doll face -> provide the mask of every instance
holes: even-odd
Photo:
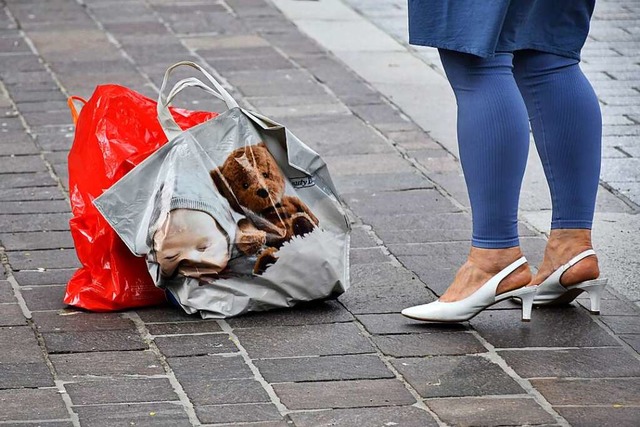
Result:
[[[154,235],[154,246],[156,253],[156,259],[160,266],[162,276],[172,276],[177,273],[189,277],[198,278],[202,276],[216,274],[223,270],[227,265],[229,259],[228,240],[226,235],[211,216],[205,212],[188,209],[176,209],[171,211],[163,224]]]

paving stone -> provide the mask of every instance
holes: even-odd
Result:
[[[247,423],[217,424],[216,427],[291,427],[291,424],[284,420],[280,421],[269,421],[254,423]]]
[[[330,323],[345,322],[350,322],[355,318],[339,303],[335,301],[319,301],[305,304],[299,304],[292,308],[277,310],[273,310],[266,312],[258,312],[228,319],[226,321],[232,328],[237,329],[257,327],[274,326],[293,326]]]
[[[545,307],[533,310],[531,322],[520,322],[521,316],[520,310],[492,310],[482,312],[470,321],[471,325],[488,341],[497,348],[550,347],[572,347],[619,346],[618,342],[602,328],[595,323],[585,311],[579,308],[562,307],[558,308]],[[558,324],[562,324],[562,329],[557,329]]]
[[[37,231],[56,231],[69,230],[69,223],[70,215],[67,213],[52,213],[48,214],[9,215],[0,215],[0,227],[3,231],[3,233]]]
[[[155,307],[139,309],[136,310],[137,313],[144,322],[154,323],[161,322],[202,322],[201,316],[189,315],[179,308],[174,306],[163,306],[161,307]]]
[[[100,352],[102,351],[131,350],[140,350],[149,348],[136,331],[118,330],[104,330],[100,331],[66,332],[50,332],[42,334],[44,339],[47,350],[50,353]]]
[[[126,318],[120,313],[91,313],[73,310],[64,312],[42,312],[33,314],[33,320],[40,333],[53,332],[78,332],[93,331],[116,330],[124,330],[135,331],[135,325],[131,320]]]
[[[361,226],[354,226],[351,231],[350,238],[350,248],[366,248],[377,247],[378,244],[372,235],[369,234],[369,228]]]
[[[633,348],[636,352],[640,353],[640,335],[621,335],[620,338],[622,339]]]
[[[526,378],[553,377],[566,377],[589,378],[607,377],[612,378],[640,376],[640,362],[621,348],[588,348],[584,349],[546,350],[534,350],[500,351],[499,353],[516,372],[520,376]]]
[[[2,170],[3,174],[46,171],[46,167],[41,157],[39,156],[14,156],[12,157],[0,157],[0,170]],[[2,126],[2,119],[0,119],[0,126]]]
[[[186,322],[164,323],[146,324],[147,328],[152,335],[176,335],[200,333],[215,332],[219,332],[222,330],[216,322],[210,321],[203,321],[201,322]]]
[[[384,128],[391,131],[414,130],[416,129],[416,125],[405,117],[403,117],[398,109],[387,103],[381,103],[369,104],[354,106],[350,108],[354,113],[368,123],[379,128]]]
[[[213,423],[217,424],[224,423],[250,422],[273,421],[282,420],[282,418],[274,404],[239,404],[236,405],[199,406],[195,408],[199,420],[203,423]],[[256,427],[262,427],[263,424],[256,424]]]
[[[10,327],[0,327],[0,342],[3,343],[2,350],[0,353],[0,363],[4,364],[21,363],[39,363],[43,361],[43,357],[39,345],[31,328],[26,326],[12,326]]]
[[[17,103],[24,102],[37,102],[54,101],[58,101],[65,100],[65,96],[58,90],[34,91],[19,91],[13,90],[11,94],[12,99]]]
[[[354,193],[360,191],[394,191],[414,189],[429,189],[434,187],[433,183],[429,181],[417,172],[399,173],[377,173],[354,175],[347,175],[333,174],[332,164],[328,163],[334,183],[337,189],[339,194]]]
[[[290,414],[289,416],[297,427],[322,427],[345,426],[371,427],[384,426],[421,427],[428,427],[438,425],[436,421],[425,411],[412,406],[395,406],[391,407],[366,408],[344,409],[336,409],[324,411],[304,412],[298,412]]]
[[[4,201],[0,207],[0,214],[19,214],[42,213],[57,213],[64,212],[66,213],[70,211],[69,204],[64,200],[55,200],[51,201]]]
[[[23,103],[17,104],[18,108],[21,113],[34,112],[59,111],[64,111],[68,113],[69,109],[66,101],[49,101],[51,102],[33,103]],[[19,79],[24,78],[25,81],[19,81],[13,84],[21,84],[41,83],[48,84],[51,80],[51,75],[47,72],[32,72],[30,73],[21,73],[21,77],[16,77]]]
[[[373,340],[376,346],[386,355],[394,357],[410,357],[440,355],[459,355],[486,352],[486,348],[471,334],[455,332],[449,333],[443,332],[441,333],[429,333],[394,335],[374,336]]]
[[[36,232],[18,233],[4,234],[0,233],[0,240],[6,249],[10,251],[49,249],[58,249],[62,248],[69,249],[73,249],[74,245],[70,233],[65,231],[56,231],[52,232]],[[51,202],[37,202],[40,203],[52,203]],[[59,201],[63,203],[67,202]]]
[[[624,407],[620,408],[600,407],[554,407],[555,410],[572,425],[583,427],[602,427],[606,426],[617,427],[631,427],[636,426],[640,417],[640,408],[636,407]]]
[[[376,355],[347,355],[343,356],[330,356],[259,360],[254,362],[267,382],[271,383],[286,382],[317,381],[342,380],[391,378],[395,376]]]
[[[333,103],[325,104],[310,104],[294,106],[277,107],[269,106],[260,108],[258,111],[264,115],[270,117],[279,117],[281,120],[289,117],[294,117],[314,115],[326,115],[349,114],[348,110],[344,105],[334,101]]]
[[[281,56],[269,55],[271,56],[260,56],[236,58],[218,58],[214,55],[203,54],[203,51],[198,51],[213,68],[222,73],[253,70],[257,71],[262,69],[267,70],[287,70],[294,69],[294,65],[287,59]],[[322,93],[322,89],[319,85],[310,83],[306,85],[288,86],[276,83],[273,83],[262,87],[257,84],[253,84],[235,85],[244,93],[250,96],[267,96],[280,93],[288,93],[298,95],[309,95]]]
[[[394,149],[372,130],[358,119],[352,116],[335,115],[331,116],[299,117],[287,119],[283,124],[301,140],[314,148],[323,156],[350,154],[391,153],[395,154]]]
[[[447,397],[521,394],[526,392],[497,365],[480,356],[436,356],[428,358],[406,358],[393,360],[392,364],[416,390],[422,397]]]
[[[135,379],[122,379],[95,381],[87,381],[79,383],[69,383],[64,385],[74,405],[84,405],[114,403],[171,401],[180,400],[175,393],[169,380],[165,378],[137,378]]]
[[[382,215],[373,215],[367,218],[367,223],[377,230],[384,230],[391,232],[398,230],[424,230],[428,231],[433,230],[471,230],[471,221],[468,213],[439,213],[436,215],[427,215],[423,213],[409,214],[403,210],[401,214],[393,213]]]
[[[191,426],[189,419],[183,407],[178,403],[161,402],[161,403],[127,404],[84,406],[74,407],[74,412],[78,413],[80,424],[84,427],[96,427],[105,425],[105,420],[108,420],[108,425],[116,427],[134,426],[147,427],[164,426],[187,427]]]
[[[389,249],[396,257],[401,258],[413,256],[427,256],[431,261],[428,266],[434,266],[442,268],[442,266],[457,266],[462,264],[467,259],[469,242],[439,242],[437,243],[418,243],[398,245],[388,245]]]
[[[144,351],[118,351],[83,353],[67,354],[53,354],[49,356],[59,378],[66,380],[74,379],[83,376],[105,376],[110,378],[126,376],[141,375],[160,375],[164,374],[164,370],[156,356],[150,351],[146,350]]]
[[[0,156],[5,156],[37,154],[40,152],[31,139],[25,138],[22,140],[17,140],[17,138],[13,140],[9,140],[9,138],[4,137],[0,137]]]
[[[11,251],[6,253],[13,270],[34,270],[42,268],[76,268],[81,266],[76,254],[75,250],[58,249],[56,250],[42,250],[20,251]]]
[[[405,267],[415,273],[422,282],[426,284],[429,289],[436,295],[442,295],[450,285],[456,273],[457,269],[462,263],[452,263],[440,261],[441,262],[434,262],[434,257],[425,255],[423,256],[401,256],[397,258]],[[417,303],[422,303],[422,301],[417,301]]]
[[[24,129],[21,120],[15,116],[11,117],[5,116],[0,116],[0,128],[4,133],[4,131],[9,132],[20,131]],[[0,158],[0,165],[4,171],[6,167],[6,173],[17,171],[13,169],[10,165],[7,158]],[[17,158],[13,158],[18,164],[22,162],[19,157],[15,157]],[[28,162],[23,162],[27,165],[28,165]],[[20,171],[19,167],[17,170]]]
[[[363,249],[350,249],[350,265],[364,265],[377,264],[387,262],[390,260],[388,255],[384,251],[382,248],[367,248]]]
[[[233,379],[221,381],[203,378],[199,380],[190,380],[181,382],[182,386],[189,398],[196,406],[203,405],[234,404],[270,402],[270,398],[259,382],[253,379]]]
[[[0,327],[5,326],[19,326],[26,325],[27,321],[22,312],[22,311],[17,303],[15,304],[0,304]]]
[[[39,146],[44,150],[53,152],[60,151],[66,152],[70,150],[72,146],[73,140],[73,133],[43,133],[41,134],[37,134],[37,141]]]
[[[39,363],[0,363],[0,389],[27,388],[52,387],[55,385],[50,371],[44,360]]]
[[[534,379],[529,382],[543,395],[548,402],[555,406],[575,405],[580,406],[593,405],[600,406],[607,405],[636,406],[640,405],[640,378],[592,379],[568,379],[555,378],[551,379]]]
[[[358,175],[364,175],[368,178],[371,175],[393,176],[394,174],[401,176],[406,175],[410,177],[414,176],[419,177],[415,168],[405,159],[398,155],[393,156],[386,153],[380,154],[374,153],[372,154],[359,154],[339,156],[327,156],[324,159],[329,166],[333,176],[338,177],[348,176],[352,178]],[[372,185],[365,189],[372,191],[385,191],[380,188]],[[428,182],[423,176],[422,181]],[[433,188],[433,185],[428,186]]]
[[[67,283],[76,270],[74,269],[51,269],[53,270],[35,271],[19,271],[13,272],[14,277],[20,286],[52,285],[61,285]]]
[[[370,217],[375,217],[383,215],[396,215],[401,211],[403,215],[410,214],[418,214],[425,215],[438,213],[452,213],[460,210],[437,191],[428,189],[426,190],[412,190],[397,192],[388,192],[369,194],[347,194],[343,195],[344,199],[355,212],[363,217],[367,223]]]
[[[604,315],[599,318],[616,334],[640,334],[640,315],[634,316],[616,316]]]
[[[73,424],[71,420],[67,421],[53,422],[48,422],[45,424],[38,422],[21,422],[18,424],[5,424],[14,427],[73,427]]]
[[[436,298],[427,290],[425,285],[414,275],[409,271],[389,263],[380,263],[376,264],[352,265],[352,287],[338,299],[353,313],[357,314],[370,313],[396,313],[409,306],[415,305],[417,301],[431,301]]]
[[[452,398],[448,399],[426,399],[426,403],[446,425],[491,426],[522,425],[554,424],[555,419],[531,398]]]
[[[436,332],[449,332],[470,330],[468,326],[462,323],[456,324],[440,324],[414,321],[405,317],[398,313],[391,313],[387,314],[368,314],[356,315],[356,317],[363,325],[368,332],[375,335],[415,333]]]
[[[321,382],[285,383],[273,385],[274,390],[284,405],[290,410],[311,409],[344,408],[407,405],[415,403],[414,398],[400,381],[392,379],[339,381]]]
[[[3,409],[0,413],[0,422],[5,421],[50,420],[60,420],[68,418],[69,415],[61,396],[56,388],[48,389],[32,389],[0,390],[0,405]]]
[[[181,336],[159,337],[154,338],[155,343],[163,354],[168,357],[181,356],[191,356],[238,352],[237,348],[228,334],[206,334],[204,335],[187,335]]]
[[[13,289],[10,282],[4,280],[0,280],[0,304],[13,303],[18,303],[14,296]]]
[[[253,378],[253,373],[245,363],[243,358],[239,356],[222,356],[206,355],[208,356],[184,357],[174,357],[166,359],[170,366],[181,383],[193,382],[197,383],[217,380],[238,379],[248,379]]]
[[[8,188],[0,189],[0,201],[10,201],[33,200],[63,200],[64,196],[58,187],[34,187],[32,188],[16,188],[12,189]]]
[[[21,288],[21,293],[30,311],[59,310],[66,308],[67,306],[63,301],[66,288],[65,286],[40,286],[32,288]]]
[[[251,358],[266,358],[300,356],[322,356],[327,355],[369,353],[374,351],[372,346],[353,323],[337,323],[332,324],[293,326],[275,326],[263,328],[240,329],[235,331],[242,345],[246,350]]]

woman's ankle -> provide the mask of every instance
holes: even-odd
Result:
[[[552,273],[577,255],[592,248],[591,230],[585,229],[552,229],[545,250],[543,261],[538,270],[538,271],[531,284],[535,285],[541,283]],[[561,283],[566,286],[570,286],[579,283],[583,281],[597,278],[600,274],[597,257],[595,256],[588,256],[567,270],[562,277]]]
[[[481,287],[486,281],[523,256],[519,247],[499,249],[488,249],[472,247],[466,263],[459,269],[453,282],[440,300],[446,302],[457,301],[466,297]],[[523,287],[531,281],[531,273],[528,264],[524,264],[504,279],[499,285],[496,293],[499,294]]]
[[[502,270],[510,264],[522,257],[523,254],[519,246],[507,248],[490,249],[474,247],[471,247],[467,261],[471,263],[486,273],[495,274]]]

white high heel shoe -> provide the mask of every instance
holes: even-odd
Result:
[[[594,250],[590,249],[577,255],[568,262],[560,267],[538,286],[538,290],[533,301],[533,305],[552,305],[567,304],[571,302],[579,295],[583,292],[587,292],[590,300],[590,313],[599,314],[600,308],[601,295],[607,284],[607,279],[597,279],[585,281],[571,286],[563,286],[560,282],[562,275],[571,267],[585,258],[596,254]]]
[[[497,295],[496,291],[501,281],[526,262],[526,258],[522,257],[498,273],[490,279],[471,295],[459,301],[451,302],[442,302],[438,300],[434,302],[404,309],[401,315],[417,320],[437,322],[459,322],[469,320],[487,307],[509,298],[519,298],[522,302],[522,321],[530,321],[532,305],[537,287],[524,287]]]

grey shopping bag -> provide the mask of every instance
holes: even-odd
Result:
[[[165,74],[158,103],[158,118],[170,141],[135,168],[97,199],[94,204],[134,254],[146,257],[150,273],[156,285],[164,290],[188,313],[199,313],[204,318],[220,318],[280,307],[290,307],[300,302],[337,297],[349,287],[349,223],[323,160],[284,127],[259,114],[242,109],[220,83],[201,67],[191,62],[181,62],[169,68]],[[180,130],[168,110],[169,103],[186,87],[197,87],[225,101],[229,109],[213,119],[185,131]],[[174,69],[181,66],[189,66],[201,71],[213,88],[193,77],[179,81],[168,94],[164,95],[169,78]]]

